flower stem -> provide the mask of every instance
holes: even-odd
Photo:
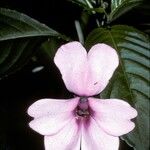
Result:
[[[80,42],[80,43],[84,44],[84,38],[81,26],[79,21],[77,20],[75,20],[75,27],[77,32],[78,38]]]

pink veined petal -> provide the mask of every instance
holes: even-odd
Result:
[[[85,83],[86,83],[88,67],[87,60],[87,53],[83,46],[78,42],[71,42],[61,46],[56,53],[55,58],[54,56],[54,61],[56,65],[59,69],[62,75],[63,80],[68,90],[78,95],[84,95],[86,91],[85,87],[86,87]]]
[[[80,128],[79,123],[78,125],[75,119],[71,119],[73,120],[67,124],[60,132],[54,135],[50,136],[45,136],[44,139],[45,146],[45,150],[80,150],[80,139],[81,137],[80,132]]]
[[[74,118],[74,116],[73,112],[67,112],[65,113],[61,113],[57,115],[51,115],[43,116],[39,118],[37,118],[30,122],[29,125],[32,129],[39,133],[43,135],[52,135],[57,133],[58,132],[68,123]]]
[[[101,128],[106,132],[111,135],[115,136],[119,136],[127,133],[134,129],[135,125],[131,120],[131,119],[136,117],[137,115],[137,111],[126,102],[121,100],[115,99],[109,99],[105,100],[93,98],[89,98],[89,102],[90,108],[94,111],[92,116],[96,121]]]
[[[87,122],[84,122],[82,128],[82,136],[81,149],[84,150],[118,150],[119,146],[119,138],[117,137],[112,136],[103,131],[97,124],[93,118],[90,118],[90,123],[89,121],[87,125]]]
[[[55,99],[43,99],[39,100],[34,103],[29,107],[27,113],[28,111],[28,113],[31,117],[38,118],[44,116],[51,115],[55,115],[60,114],[66,112],[70,112],[74,110],[78,104],[79,99],[77,96],[76,98],[68,99],[69,100],[59,99],[61,100]]]
[[[89,77],[90,81],[86,82],[88,83],[88,90],[87,88],[88,93],[91,93],[88,95],[94,95],[98,94],[105,88],[109,81],[109,80],[112,76],[119,63],[119,61],[117,53],[113,48],[105,44],[95,44],[90,50],[88,54],[88,58],[89,72]]]

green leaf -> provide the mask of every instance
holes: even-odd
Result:
[[[97,2],[94,0],[68,0],[82,7],[90,12],[94,11],[91,9],[94,9],[93,5],[94,7],[96,4],[100,4],[100,1],[98,0]],[[101,10],[97,8],[96,8],[99,13]]]
[[[39,56],[44,55],[42,56],[50,60],[50,59],[54,60],[53,59],[58,48],[63,44],[65,43],[61,40],[57,38],[52,38],[54,39],[50,39],[42,44],[40,50],[39,55],[41,55]]]
[[[0,8],[0,77],[6,76],[11,73],[19,69],[24,64],[28,61],[32,54],[41,43],[49,37],[59,37],[64,38],[63,36],[45,25],[23,14],[16,11],[2,8]]]
[[[94,43],[105,43],[115,48],[120,56],[120,64],[112,79],[107,87],[100,96],[103,98],[119,98],[127,101],[134,107],[135,107],[138,112],[138,116],[135,120],[136,125],[135,129],[131,132],[122,137],[129,145],[134,147],[134,149],[139,150],[148,150],[149,148],[149,110],[149,105],[150,89],[149,85],[150,81],[150,61],[149,63],[150,55],[150,41],[148,37],[139,31],[131,27],[127,26],[120,25],[116,25],[109,29],[103,28],[98,28],[91,32],[86,41],[86,45],[89,49]]]
[[[150,1],[147,1],[145,0],[144,3],[143,3],[137,7],[132,11],[131,12],[130,18],[134,18],[136,16],[140,16],[135,23],[135,24],[137,27],[138,28],[147,34],[149,34],[150,36],[150,18],[149,20],[150,16]]]
[[[137,6],[144,0],[111,0],[111,11],[108,17],[108,19],[110,22],[116,19],[122,15],[123,14],[130,10],[136,6]]]
[[[86,7],[87,4],[86,1],[82,0],[68,0],[71,1],[73,3],[74,3],[82,7]]]

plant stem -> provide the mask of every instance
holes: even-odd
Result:
[[[87,4],[90,9],[93,9],[93,7],[91,3],[90,4],[89,0],[85,0]],[[100,27],[100,23],[98,19],[96,17],[96,23],[98,27]],[[96,12],[93,10],[92,11],[92,12],[95,16]]]
[[[84,38],[81,26],[79,21],[77,20],[75,20],[75,27],[77,32],[78,38],[80,42],[80,43],[84,44]]]

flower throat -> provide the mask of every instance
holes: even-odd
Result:
[[[76,113],[77,117],[82,117],[87,118],[90,114],[88,104],[88,98],[86,97],[80,97],[79,103],[77,109],[76,108]]]

